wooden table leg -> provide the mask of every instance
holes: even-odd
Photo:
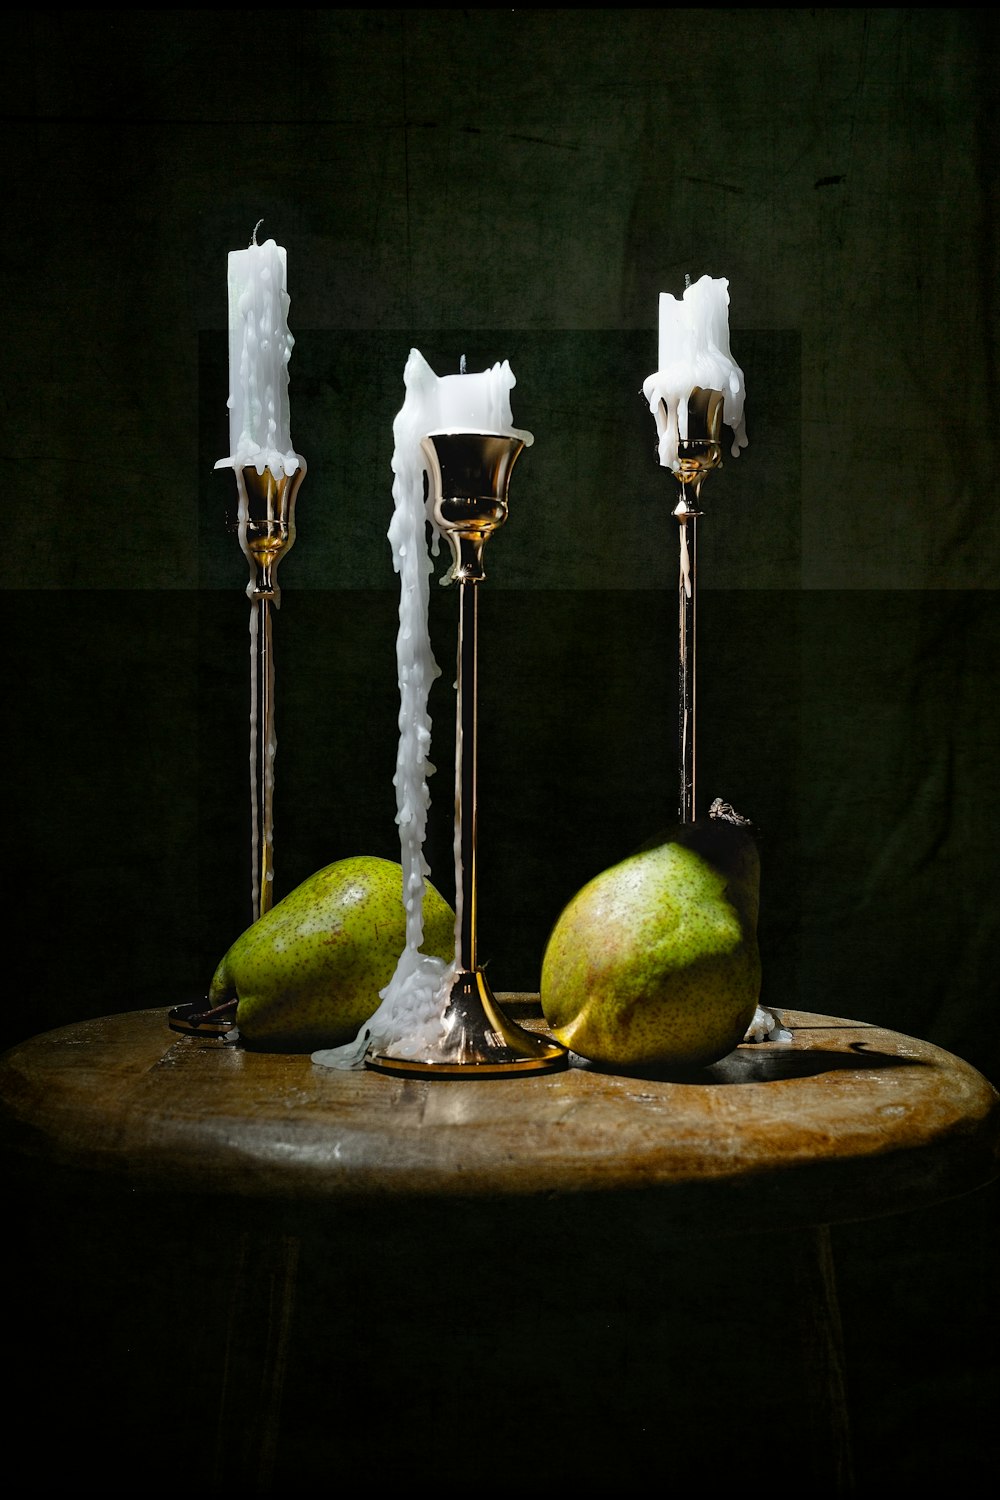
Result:
[[[829,1227],[821,1226],[800,1234],[798,1252],[793,1260],[797,1319],[806,1397],[801,1407],[812,1430],[811,1437],[821,1471],[813,1477],[833,1485],[832,1494],[849,1495],[855,1492],[854,1471],[842,1331]]]
[[[266,1235],[244,1231],[239,1235],[237,1255],[232,1272],[213,1471],[214,1490],[223,1492],[236,1485],[253,1493],[270,1493],[279,1437],[282,1400],[286,1383],[300,1249],[300,1239],[290,1235]]]

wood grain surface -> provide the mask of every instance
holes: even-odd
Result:
[[[180,1036],[168,1029],[166,1011],[154,1009],[104,1017],[45,1033],[9,1050],[0,1059],[0,1137],[8,1162],[34,1174],[46,1168],[110,1188],[334,1205],[344,1200],[571,1197],[607,1194],[656,1196],[676,1229],[775,1230],[884,1215],[956,1196],[996,1178],[1000,1148],[1000,1097],[971,1065],[932,1044],[850,1019],[786,1011],[793,1042],[743,1045],[721,1063],[686,1076],[612,1073],[578,1062],[562,1073],[505,1079],[427,1079],[323,1068],[306,1055],[253,1052],[238,1044]],[[534,996],[499,996],[511,1012],[530,1018]]]

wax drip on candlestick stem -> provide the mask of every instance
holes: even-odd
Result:
[[[444,1012],[456,967],[422,951],[424,882],[431,872],[422,852],[430,800],[428,781],[435,769],[429,758],[432,727],[427,703],[430,686],[439,673],[429,634],[429,580],[433,567],[426,538],[430,521],[433,543],[437,537],[425,491],[426,463],[420,444],[427,432],[462,428],[518,436],[528,445],[533,435],[513,428],[509,394],[515,380],[506,361],[480,374],[465,375],[464,403],[457,411],[442,392],[453,392],[454,376],[438,377],[417,350],[412,348],[404,372],[405,399],[393,423],[393,514],[388,533],[395,569],[400,579],[399,628],[396,645],[400,704],[395,786],[406,919],[406,943],[389,984],[379,992],[379,1005],[352,1043],[311,1054],[313,1062],[330,1068],[362,1068],[366,1054],[393,1046],[395,1056],[418,1058],[438,1043],[444,1027]],[[462,916],[459,815],[456,809],[456,945]]]
[[[405,401],[394,422],[393,493],[394,508],[388,534],[395,569],[400,579],[399,624],[396,646],[398,680],[400,689],[399,738],[394,780],[402,871],[402,896],[406,914],[406,941],[390,983],[379,993],[379,1005],[352,1043],[312,1054],[314,1063],[342,1069],[362,1068],[367,1051],[407,1038],[415,1051],[437,1040],[443,1026],[442,1007],[436,1002],[449,968],[441,959],[422,953],[424,880],[430,873],[423,851],[430,797],[428,782],[435,769],[429,757],[432,725],[428,709],[429,690],[439,671],[429,636],[429,576],[432,570],[426,539],[428,512],[424,494],[424,464],[420,446],[437,377],[415,349],[404,370]]]

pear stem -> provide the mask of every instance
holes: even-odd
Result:
[[[188,1018],[192,1023],[200,1023],[213,1020],[222,1019],[231,1014],[235,1016],[238,1006],[238,997],[234,997],[214,1007],[203,1011],[193,1011]]]

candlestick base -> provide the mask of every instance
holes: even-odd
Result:
[[[452,980],[444,1015],[444,1030],[439,1041],[423,1049],[422,1056],[414,1058],[393,1054],[392,1045],[365,1058],[367,1068],[387,1073],[439,1077],[497,1077],[528,1073],[546,1073],[564,1069],[568,1064],[568,1051],[548,1036],[527,1031],[506,1017],[498,1004],[482,969],[459,970]]]

